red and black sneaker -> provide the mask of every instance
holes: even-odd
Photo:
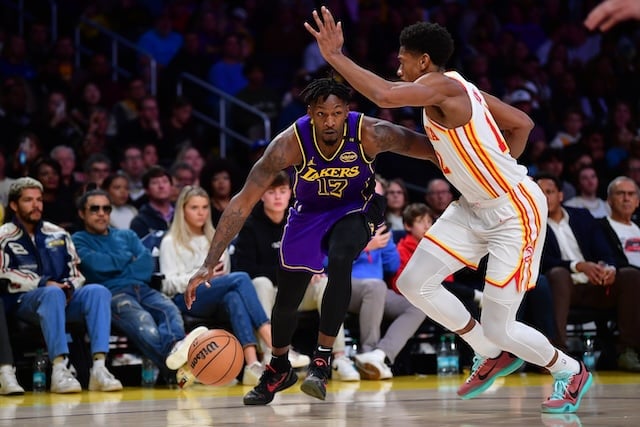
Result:
[[[243,401],[244,405],[265,405],[269,403],[273,400],[275,393],[286,389],[294,385],[297,381],[297,376],[291,366],[286,372],[276,372],[274,368],[270,365],[266,365],[262,375],[257,386],[256,386],[244,396]]]
[[[321,400],[325,400],[326,396],[326,388],[330,374],[330,367],[325,359],[318,357],[311,362],[307,376],[301,385],[301,389],[304,393]]]

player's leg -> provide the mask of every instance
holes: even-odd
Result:
[[[330,230],[326,240],[328,257],[327,272],[328,279],[322,302],[318,342],[318,346],[314,353],[307,377],[301,386],[302,391],[323,401],[326,396],[326,387],[330,373],[331,361],[335,339],[346,315],[351,295],[351,276],[353,261],[365,247],[370,238],[370,230],[364,216],[360,214],[351,214],[340,219]]]
[[[270,363],[266,366],[258,385],[243,397],[244,405],[265,405],[271,402],[277,392],[292,386],[297,382],[297,377],[288,358],[288,352],[292,337],[297,325],[297,310],[302,300],[312,275],[306,272],[295,272],[279,269],[277,278],[278,284],[278,289],[271,319],[272,330],[273,354]]]

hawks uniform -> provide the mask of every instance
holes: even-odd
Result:
[[[445,75],[460,82],[468,93],[472,108],[472,116],[467,124],[450,130],[430,119],[423,113],[425,130],[434,147],[441,168],[446,178],[459,190],[462,196],[459,201],[453,202],[428,232],[425,237],[467,266],[476,267],[480,259],[488,252],[489,256],[486,278],[486,282],[499,287],[504,286],[514,278],[522,290],[535,286],[546,229],[547,210],[545,197],[537,184],[527,177],[525,167],[518,164],[512,156],[481,92],[472,84],[464,79],[456,72],[446,72]]]

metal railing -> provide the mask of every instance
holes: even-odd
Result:
[[[18,34],[23,37],[25,32],[25,21],[31,22],[35,20],[34,16],[25,6],[25,0],[12,1],[8,0],[0,0],[0,4],[4,5],[9,8],[15,10],[17,14]],[[48,0],[46,1],[49,5],[51,41],[55,41],[57,39],[58,31],[58,6],[55,0]],[[30,0],[29,4],[33,6],[34,2]]]
[[[128,79],[136,73],[119,66],[119,50],[121,46],[133,50],[148,60],[149,72],[149,90],[152,95],[157,95],[157,63],[151,54],[145,51],[132,42],[120,35],[87,18],[81,17],[75,28],[75,44],[76,48],[75,57],[75,65],[80,67],[82,54],[90,55],[96,53],[82,44],[82,39],[81,34],[83,26],[91,27],[110,40],[111,49],[110,58],[112,73],[112,81],[118,81],[120,75]]]
[[[271,135],[271,122],[268,116],[264,112],[226,93],[207,82],[189,73],[181,73],[178,79],[175,93],[179,96],[183,95],[185,83],[196,85],[199,88],[207,91],[210,96],[217,97],[217,118],[212,118],[210,114],[200,111],[194,109],[192,114],[197,118],[214,127],[220,131],[220,157],[225,158],[227,154],[227,147],[230,137],[250,146],[254,141],[230,128],[228,121],[229,106],[233,106],[238,107],[255,115],[261,118],[263,123],[264,138],[270,141]]]

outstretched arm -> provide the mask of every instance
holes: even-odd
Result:
[[[640,20],[640,2],[637,0],[605,0],[593,9],[589,14],[583,24],[590,30],[598,29],[603,32],[607,31],[620,22],[631,19]]]
[[[203,283],[208,284],[209,279],[214,277],[214,271],[223,253],[233,238],[237,235],[252,209],[280,171],[292,165],[300,163],[301,159],[301,154],[294,135],[293,128],[290,127],[275,138],[267,148],[263,156],[252,168],[241,191],[233,197],[221,216],[218,224],[206,258],[202,266],[189,281],[187,288],[184,294],[186,304],[189,309],[195,298],[196,288]]]
[[[351,86],[380,107],[390,108],[409,106],[421,107],[429,105],[437,105],[444,100],[443,92],[434,85],[447,84],[446,79],[433,79],[428,86],[422,83],[402,82],[393,82],[386,80],[356,64],[342,53],[342,49],[344,41],[341,22],[336,23],[333,17],[327,8],[321,7],[322,20],[317,11],[313,10],[313,17],[318,28],[317,32],[307,21],[304,25],[308,32],[313,35],[317,42],[322,55],[333,68],[348,81]]]
[[[530,117],[522,111],[503,102],[494,96],[483,92],[483,95],[488,105],[490,111],[502,133],[513,157],[517,159],[523,152],[526,146],[529,134],[534,125]]]
[[[363,142],[367,155],[373,157],[382,152],[388,151],[407,156],[431,161],[437,165],[437,161],[433,147],[426,135],[414,131],[400,125],[397,125],[387,121],[369,117],[365,117],[363,129]]]

